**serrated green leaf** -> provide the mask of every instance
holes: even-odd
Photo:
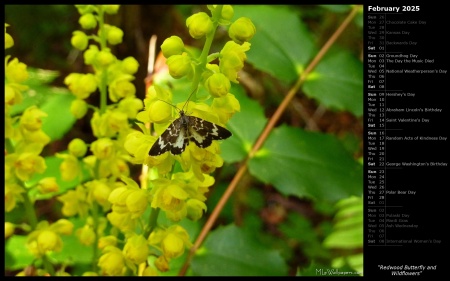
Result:
[[[212,232],[204,243],[204,247],[197,252],[192,261],[191,267],[194,275],[201,276],[283,276],[287,275],[288,269],[286,264],[277,251],[265,248],[266,246],[259,243],[248,233],[246,229],[241,229],[233,225],[229,225],[218,229]]]
[[[251,174],[264,182],[273,184],[278,191],[287,196],[291,195],[333,202],[351,195],[360,195],[363,191],[363,175],[362,166],[356,162],[339,141],[334,136],[313,132],[307,132],[298,128],[283,126],[273,131],[263,147],[249,163],[249,170]]]
[[[296,80],[304,68],[306,63],[310,60],[315,49],[311,35],[296,13],[287,7],[281,7],[266,5],[248,5],[242,6],[238,5],[233,7],[235,12],[235,19],[244,16],[251,19],[256,28],[255,36],[250,40],[251,48],[248,54],[248,61],[257,68],[272,75],[283,82],[291,83]]]
[[[34,259],[34,257],[28,250],[25,246],[27,240],[27,236],[18,235],[14,235],[5,241],[5,269],[14,270],[21,269],[30,264],[31,264]]]
[[[262,107],[257,102],[250,99],[246,96],[242,87],[235,86],[231,91],[239,101],[241,109],[240,112],[235,113],[234,115],[227,124],[227,128],[233,133],[232,137],[221,143],[222,157],[227,162],[237,162],[243,160],[247,155],[251,147],[262,131],[267,121],[264,115]]]
[[[308,78],[302,88],[306,95],[315,99],[325,106],[332,109],[351,112],[356,116],[361,116],[363,113],[363,67],[362,63],[349,53],[345,51],[335,48],[323,58]]]

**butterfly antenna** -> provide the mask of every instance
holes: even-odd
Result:
[[[184,111],[185,106],[187,105],[191,97],[198,88],[197,86],[194,90],[193,88],[193,91],[189,94],[188,98],[182,108],[181,111]]]
[[[158,100],[163,102],[173,107],[179,112],[180,112],[180,109],[174,105],[163,100],[159,99]]]

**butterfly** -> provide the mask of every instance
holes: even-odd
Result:
[[[149,152],[149,156],[157,156],[169,151],[174,155],[181,154],[189,143],[191,141],[195,143],[198,147],[203,148],[209,147],[212,143],[213,140],[222,140],[228,138],[233,134],[225,128],[213,123],[197,117],[187,115],[182,109],[179,111],[180,117],[173,121],[169,127],[164,131],[153,145]]]

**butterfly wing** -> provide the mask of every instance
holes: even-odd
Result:
[[[187,136],[186,129],[183,125],[181,117],[173,122],[161,135],[153,145],[149,152],[149,156],[157,156],[162,154],[168,151],[175,155],[182,153],[187,145],[189,140]]]
[[[189,120],[189,126],[187,126],[189,133],[189,140],[193,141],[198,147],[203,148],[210,146],[213,140],[220,140],[228,138],[232,135],[230,131],[220,126],[210,122],[197,117],[192,116],[188,116]]]

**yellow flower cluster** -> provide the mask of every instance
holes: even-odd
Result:
[[[47,221],[42,221],[37,225],[36,229],[28,235],[26,246],[27,246],[31,253],[37,257],[41,257],[48,252],[59,252],[62,248],[62,241],[60,235],[70,235],[73,230],[73,224],[69,221],[65,219],[61,219],[50,225]]]

